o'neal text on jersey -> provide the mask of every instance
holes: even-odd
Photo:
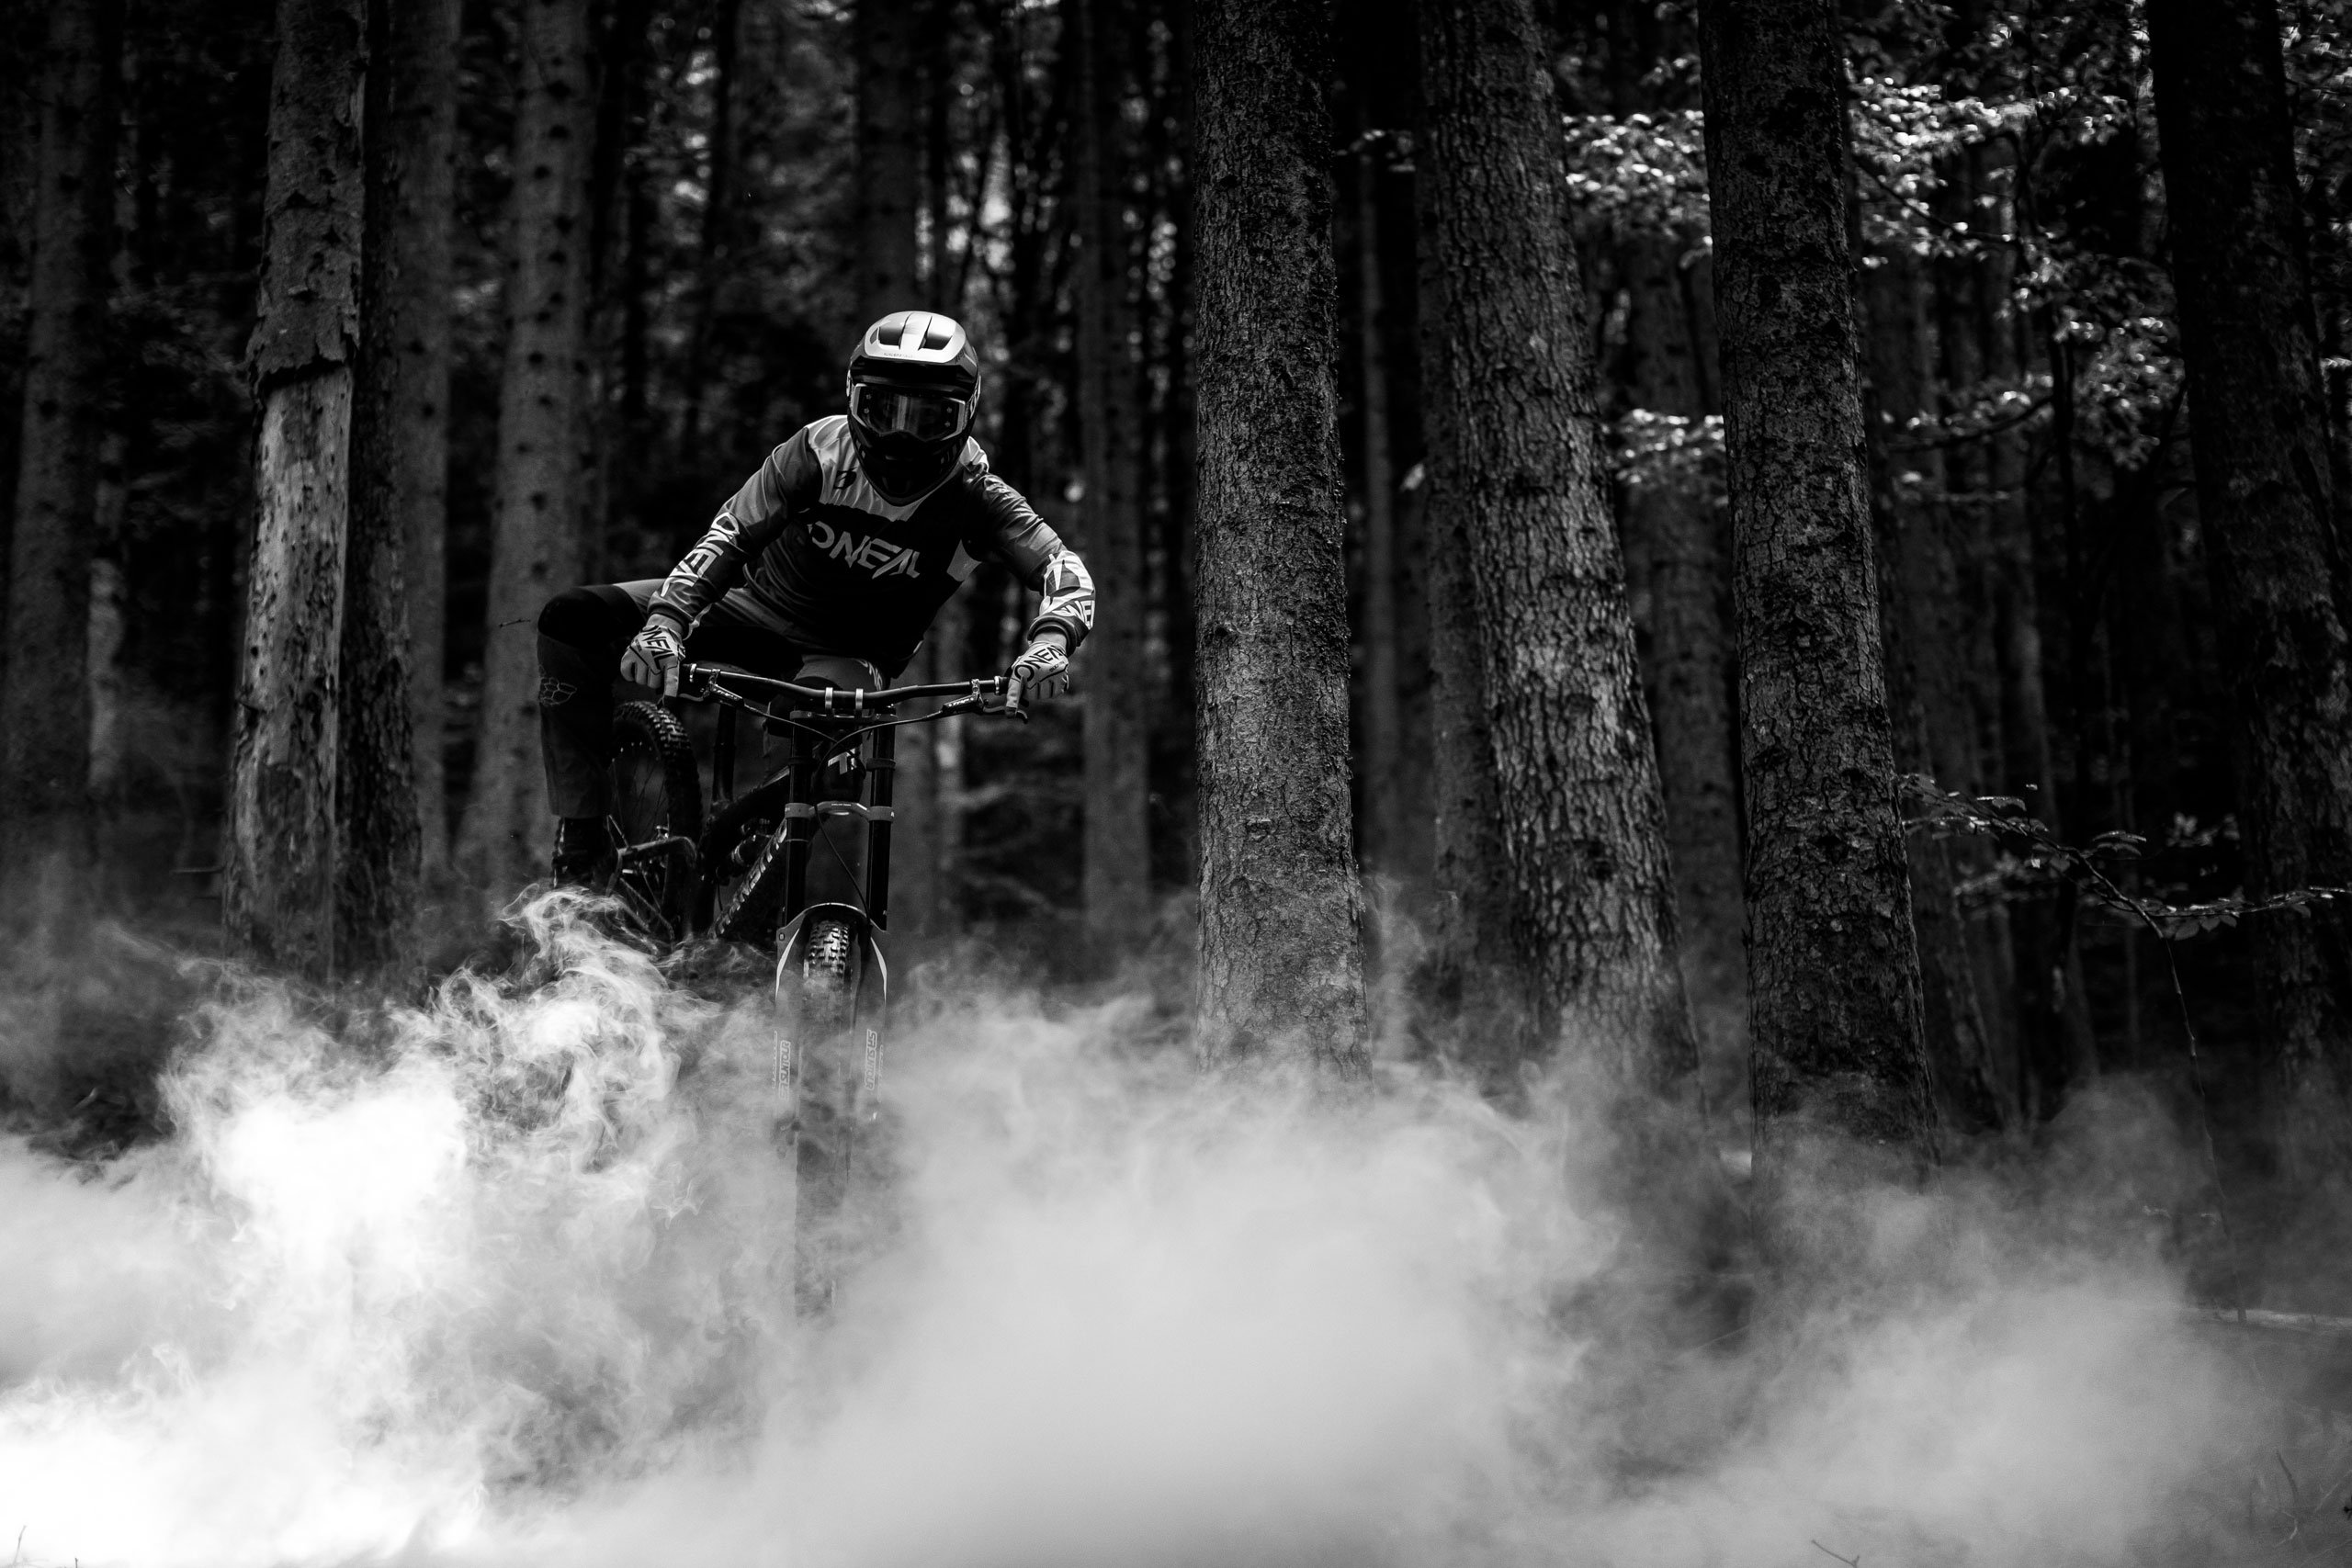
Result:
[[[811,541],[830,558],[867,570],[876,579],[899,574],[912,577],[918,574],[921,557],[916,548],[894,544],[878,535],[861,537],[820,519],[812,519],[808,525]]]

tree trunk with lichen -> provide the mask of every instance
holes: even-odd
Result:
[[[1929,1145],[1933,1118],[1921,1034],[1920,985],[1883,672],[1846,217],[1841,39],[1832,0],[1702,0],[1699,8],[1741,672],[1751,1010],[1751,1085],[1759,1159],[1784,1154],[1808,1123],[1904,1160]]]
[[[583,438],[590,376],[586,356],[592,111],[588,0],[522,0],[520,82],[515,117],[507,340],[500,387],[497,468],[493,490],[487,636],[473,790],[463,829],[464,865],[497,901],[543,872],[551,827],[540,752],[536,622],[547,599],[581,581],[587,558],[587,506],[592,475]]]
[[[1453,649],[1444,665],[1483,692],[1486,742],[1441,749],[1441,842],[1476,848],[1444,858],[1439,885],[1448,906],[1480,915],[1446,930],[1443,960],[1478,998],[1461,1044],[1500,1080],[1558,1047],[1600,1061],[1631,1082],[1666,1083],[1696,1065],[1679,975],[1664,807],[1608,490],[1606,445],[1597,407],[1584,288],[1568,239],[1557,115],[1529,0],[1463,0],[1421,8],[1425,147],[1418,155],[1424,255],[1421,300],[1431,542],[1448,567],[1453,612],[1438,624]],[[1444,825],[1443,813],[1492,798],[1492,827]]]
[[[359,90],[367,47],[362,0],[281,0],[270,112],[266,256],[251,363],[259,411],[255,473],[258,511],[249,578],[245,638],[232,760],[222,914],[232,943],[254,958],[322,978],[334,970],[340,648],[363,200]]]
[[[352,452],[353,488],[346,561],[339,728],[338,960],[345,968],[395,957],[412,920],[424,864],[446,858],[439,762],[443,550],[446,525],[458,11],[456,0],[414,0],[374,7],[368,98],[366,231],[360,354]]]
[[[1747,1097],[1747,983],[1728,549],[1724,519],[1695,475],[1654,472],[1627,485],[1623,520],[1630,586],[1648,639],[1646,672],[1675,881],[1682,974],[1691,1006],[1709,1102]],[[1629,389],[1634,408],[1696,423],[1707,413],[1703,359],[1690,309],[1690,294],[1706,285],[1686,274],[1690,246],[1676,234],[1629,236],[1620,253],[1626,285]]]
[[[1209,1066],[1261,1055],[1314,1060],[1346,1073],[1363,1070],[1365,1027],[1360,897],[1353,863],[1348,768],[1349,642],[1337,426],[1335,267],[1332,254],[1325,15],[1319,0],[1200,0],[1198,32],[1216,45],[1196,54],[1198,276],[1198,788],[1202,845],[1197,1046]]]

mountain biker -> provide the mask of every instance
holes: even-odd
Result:
[[[1084,563],[1000,476],[969,434],[981,389],[978,358],[962,326],[937,312],[909,310],[888,315],[866,330],[847,368],[848,414],[816,419],[774,449],[665,579],[571,588],[548,601],[538,618],[542,749],[557,829],[552,871],[558,883],[590,883],[608,868],[615,852],[606,824],[614,678],[676,694],[683,662],[729,662],[771,677],[846,687],[881,688],[909,663],[935,615],[981,559],[1000,561],[1042,598],[1008,674],[1041,694],[1058,686],[1094,618],[1093,586]]]

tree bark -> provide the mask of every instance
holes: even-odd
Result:
[[[2025,800],[2051,830],[2063,833],[2044,663],[2041,594],[2029,495],[2032,472],[2026,430],[2013,423],[1992,433],[1982,444],[1981,532],[1972,552],[1986,564],[1985,620],[1992,644],[1993,702],[2003,794]],[[2071,984],[2064,949],[2053,947],[2059,923],[2050,899],[2032,899],[2008,907],[2004,919],[2010,944],[2012,1032],[2018,1052],[2012,1091],[2027,1122],[2054,1115],[2068,1081],[2094,1067],[2079,987]],[[1948,334],[1945,349],[1973,357],[1983,378],[1996,386],[2020,386],[2029,371],[2020,345],[2023,323],[2015,299],[2014,195],[1987,212],[1974,198],[2001,188],[1996,176],[2014,164],[2014,150],[1997,141],[1970,153],[1972,226],[1987,248],[1966,288],[1974,300],[1973,325]],[[1961,386],[1977,385],[1976,376],[1955,377]]]
[[[713,47],[710,74],[711,112],[707,137],[703,209],[684,380],[680,450],[693,463],[701,452],[705,401],[710,385],[709,359],[721,297],[732,270],[735,204],[741,137],[740,128],[741,58],[745,13],[742,0],[718,0],[711,17]],[[862,111],[868,101],[862,90],[858,100]]]
[[[915,843],[918,882],[908,885],[921,899],[920,929],[936,938],[960,926],[963,848],[966,719],[956,716],[901,732],[899,756],[930,771],[916,797],[923,811]],[[956,0],[928,0],[924,57],[924,197],[928,215],[924,265],[927,303],[933,310],[954,315],[964,310],[963,281],[951,261],[952,187],[955,176],[954,107],[956,94]],[[971,667],[970,633],[971,596],[964,591],[943,605],[918,660],[926,679],[947,682],[986,672]]]
[[[1206,1065],[1259,1055],[1308,1058],[1352,1074],[1365,1062],[1360,899],[1353,863],[1348,768],[1348,635],[1336,408],[1336,277],[1331,244],[1330,128],[1320,90],[1328,72],[1326,18],[1320,0],[1198,0],[1195,62],[1199,271],[1198,752],[1202,857],[1198,1045]]]
[[[893,310],[921,308],[929,300],[918,275],[918,214],[923,198],[923,114],[916,40],[922,0],[857,0],[854,22],[858,51],[856,155],[857,332]],[[937,737],[928,726],[900,731],[895,796],[900,815],[894,829],[891,902],[899,931],[926,933],[940,924],[943,910]],[[943,662],[939,636],[927,638],[902,678],[911,682],[951,678],[962,673]]]
[[[2352,884],[2352,660],[2346,653],[2346,559],[2334,526],[2323,380],[2285,94],[2278,17],[2273,0],[2153,0],[2148,12],[2199,511],[2225,692],[2233,722],[2247,894],[2256,899],[2305,886]],[[2352,1157],[2352,935],[2339,908],[2321,905],[2310,913],[2259,916],[2253,920],[2258,1012],[2276,1061],[2281,1168],[2296,1188],[2342,1182]]]
[[[1809,1123],[1900,1157],[1928,1145],[1933,1118],[1921,1036],[1919,977],[1888,726],[1866,488],[1845,201],[1841,50],[1831,0],[1701,0],[1700,22],[1741,671],[1751,1009],[1751,1082],[1759,1159],[1792,1158],[1799,1130]]]
[[[1358,310],[1363,491],[1362,732],[1363,863],[1373,872],[1394,874],[1406,835],[1399,649],[1396,478],[1392,461],[1381,237],[1378,151],[1367,151],[1357,168]]]
[[[1385,865],[1410,892],[1409,906],[1421,908],[1434,883],[1436,816],[1431,602],[1419,337],[1418,175],[1410,160],[1399,157],[1378,168],[1374,187],[1382,310],[1375,322],[1380,342],[1391,471],[1395,478],[1394,529],[1397,751],[1396,837]],[[1385,128],[1417,135],[1421,116],[1419,30],[1412,0],[1389,0],[1386,10],[1371,12],[1367,24],[1381,40],[1367,63],[1367,96]]]
[[[1084,898],[1091,935],[1107,955],[1125,952],[1142,937],[1149,921],[1146,725],[1148,676],[1143,655],[1144,586],[1136,383],[1128,348],[1135,316],[1128,300],[1122,78],[1117,11],[1108,0],[1067,0],[1068,40],[1077,74],[1078,130],[1073,183],[1080,253],[1074,265],[1080,437],[1088,522],[1080,543],[1096,583],[1098,617],[1084,657]]]
[[[507,342],[500,385],[498,467],[494,483],[486,652],[473,791],[463,829],[464,864],[498,897],[538,874],[549,828],[538,737],[536,619],[547,598],[581,580],[588,553],[586,506],[593,478],[583,447],[589,375],[586,362],[592,96],[589,92],[588,0],[523,0],[520,79],[515,117]]]
[[[1979,770],[1975,784],[1949,786],[2018,794],[2009,773],[2001,635],[2006,598],[2001,519],[2015,509],[1999,487],[2023,472],[2005,456],[2012,435],[1997,434],[1951,444],[1940,454],[1952,558],[1961,570],[1957,609],[1966,726],[1974,741]],[[2007,231],[2002,209],[1979,201],[1985,187],[1985,150],[1978,147],[1954,157],[1943,181],[1942,210],[1956,230],[1978,239],[1984,252],[1942,259],[1936,273],[1938,367],[1946,417],[1960,413],[1981,393],[1999,357],[1992,348],[2008,284]],[[2022,1077],[2021,989],[2017,970],[2018,941],[2009,904],[1997,898],[1972,915],[1970,931],[1988,1036],[1998,1054],[1992,1073],[2005,1122],[2022,1123],[2029,1119]],[[1986,850],[1972,857],[1984,868],[1995,858]]]
[[[9,554],[5,682],[0,702],[6,739],[0,759],[0,876],[39,924],[61,937],[74,917],[76,880],[90,862],[88,665],[89,551],[95,529],[114,225],[113,173],[122,12],[119,0],[62,0],[51,7],[38,92],[40,99],[19,460]]]
[[[916,36],[920,0],[854,0],[854,41],[857,62],[856,193],[857,274],[855,301],[860,313],[856,333],[888,311],[919,307],[917,214],[922,194],[922,132]]]
[[[1166,344],[1166,470],[1168,702],[1161,711],[1189,728],[1197,699],[1198,419],[1197,414],[1198,187],[1196,72],[1194,68],[1194,0],[1159,0],[1166,24],[1173,149],[1169,170],[1170,268],[1166,306],[1170,317]],[[1195,766],[1187,754],[1184,790],[1197,800]],[[1193,859],[1194,842],[1187,841],[1185,860]],[[1187,826],[1197,832],[1197,808]]]
[[[957,0],[929,0],[923,25],[923,197],[925,212],[922,264],[926,302],[931,310],[953,315],[962,309],[961,288],[952,263],[951,231],[954,225],[951,203],[954,166],[953,111],[956,94],[956,59]]]
[[[270,116],[266,258],[252,357],[259,419],[255,481],[259,510],[249,576],[245,641],[232,760],[223,915],[232,942],[255,958],[319,977],[334,972],[339,705],[338,681],[364,197],[359,96],[368,49],[363,0],[280,0]]]
[[[372,8],[367,120],[367,207],[358,373],[352,447],[352,504],[345,562],[339,725],[339,961],[346,969],[392,957],[413,918],[423,863],[444,857],[439,754],[440,664],[447,488],[458,0],[413,0]]]
[[[1624,510],[1624,534],[1635,602],[1647,604],[1649,691],[1675,880],[1682,977],[1690,996],[1710,1100],[1735,1094],[1743,1106],[1747,1097],[1747,976],[1734,688],[1736,661],[1729,621],[1730,577],[1724,518],[1695,485],[1657,481],[1630,486]],[[1621,252],[1628,295],[1629,391],[1634,407],[1696,421],[1708,412],[1700,347],[1691,319],[1681,239],[1670,233],[1630,236]]]
[[[1585,291],[1568,241],[1558,120],[1529,0],[1463,0],[1421,7],[1426,148],[1419,159],[1424,243],[1422,315],[1431,541],[1468,578],[1471,615],[1441,622],[1440,637],[1476,649],[1449,656],[1449,669],[1477,660],[1490,721],[1487,749],[1440,756],[1441,810],[1490,792],[1501,811],[1491,860],[1450,859],[1441,865],[1441,892],[1465,904],[1492,897],[1499,919],[1446,959],[1489,995],[1527,985],[1527,1028],[1476,1028],[1498,1075],[1568,1043],[1638,1083],[1665,1083],[1696,1065],[1679,975],[1664,806],[1607,484],[1606,445],[1595,400]]]

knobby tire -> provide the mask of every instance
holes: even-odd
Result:
[[[802,1083],[797,1139],[796,1294],[803,1315],[821,1314],[831,1304],[842,1243],[843,1211],[854,1174],[858,1083],[864,1062],[854,1028],[862,955],[857,931],[847,920],[823,918],[811,922],[803,938],[797,979]]]
[[[621,705],[614,713],[611,773],[614,826],[624,847],[642,846],[673,837],[685,841],[662,853],[632,858],[624,848],[616,890],[667,927],[666,936],[684,937],[694,903],[695,863],[691,847],[701,836],[702,806],[698,771],[690,737],[676,716],[653,702],[633,701]]]

